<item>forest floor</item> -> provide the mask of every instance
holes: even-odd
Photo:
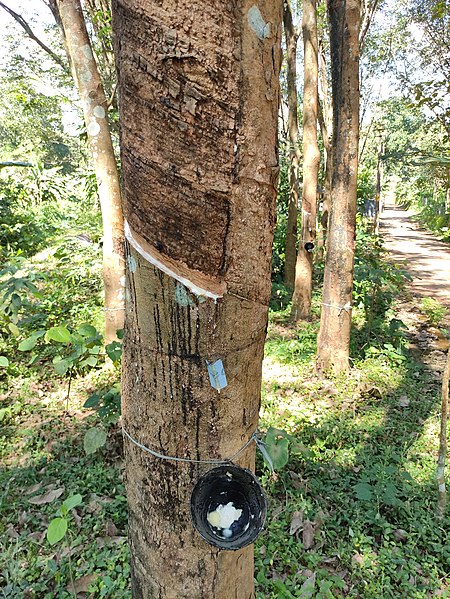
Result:
[[[369,273],[387,273],[391,259],[402,263],[414,278],[403,287],[380,289],[375,302],[355,301],[351,362],[353,369],[340,378],[320,379],[314,369],[321,297],[319,288],[315,291],[312,321],[294,324],[289,320],[289,309],[271,312],[265,355],[262,390],[261,435],[272,426],[280,432],[280,444],[289,445],[289,463],[272,474],[257,453],[257,473],[270,501],[265,527],[255,546],[256,599],[333,599],[346,596],[361,599],[450,597],[450,518],[436,519],[436,462],[439,440],[441,383],[450,327],[450,284],[450,248],[418,228],[404,211],[389,207],[383,214],[382,231],[388,251]],[[0,597],[7,599],[93,599],[102,598],[131,599],[126,505],[120,427],[107,425],[107,443],[93,454],[85,454],[83,437],[90,426],[102,426],[96,412],[82,407],[92,392],[112,386],[119,372],[108,362],[74,378],[67,404],[68,379],[55,374],[48,360],[41,367],[29,368],[28,357],[17,351],[0,383]],[[62,502],[78,496],[81,502],[67,515],[68,531],[61,541],[51,544],[46,534],[51,520],[62,515]],[[369,275],[362,282],[374,285]]]

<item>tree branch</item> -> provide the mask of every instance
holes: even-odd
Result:
[[[363,20],[360,31],[359,40],[359,44],[361,51],[364,46],[366,36],[368,31],[374,15],[377,9],[379,4],[379,0],[373,0],[372,5],[365,5],[364,8]]]
[[[8,161],[6,162],[0,162],[0,169],[8,167],[32,167],[33,165],[32,163],[26,162],[16,162]]]
[[[63,68],[66,73],[69,73],[68,67],[61,58],[36,36],[31,28],[25,19],[20,15],[7,6],[0,0],[0,7],[4,9],[24,30],[30,39],[34,40],[38,44],[57,64]]]

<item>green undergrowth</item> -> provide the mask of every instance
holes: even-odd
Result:
[[[260,430],[281,431],[283,447],[289,446],[288,462],[271,474],[258,453],[256,470],[269,499],[269,512],[264,529],[255,546],[255,580],[258,599],[359,597],[368,598],[450,596],[447,586],[450,567],[449,520],[436,520],[436,477],[441,377],[409,352],[409,332],[399,316],[398,297],[405,277],[384,259],[382,250],[373,239],[364,238],[357,262],[350,372],[337,378],[321,379],[314,372],[321,294],[314,292],[312,320],[294,325],[289,319],[288,293],[280,287],[271,317],[265,353]],[[68,379],[54,371],[45,344],[36,363],[30,364],[30,354],[17,350],[38,327],[66,326],[72,331],[85,322],[101,318],[98,278],[98,260],[91,244],[78,244],[56,253],[52,251],[24,262],[11,275],[21,280],[32,271],[37,292],[18,289],[20,301],[2,312],[2,353],[10,362],[0,369],[0,590],[4,598],[130,597],[129,551],[126,541],[127,518],[120,433],[114,422],[100,423],[107,432],[106,444],[86,456],[85,433],[100,422],[97,413],[83,407],[88,398],[103,396],[117,381],[117,371],[110,362],[100,361],[90,370],[75,371],[68,401]],[[446,316],[436,303],[423,302],[420,309],[430,324],[439,324]],[[77,262],[78,252],[87,254]]]
[[[298,447],[285,468],[272,475],[259,463],[262,479],[269,496],[270,508],[267,525],[256,546],[257,598],[264,599],[310,597],[407,597],[450,596],[447,586],[450,567],[449,518],[439,521],[435,518],[437,493],[435,478],[440,406],[440,384],[435,374],[409,355],[405,342],[380,352],[379,329],[363,348],[354,348],[353,368],[350,374],[331,380],[319,379],[314,372],[316,322],[283,327],[273,318],[266,347],[266,378],[263,386],[264,404],[260,426],[284,429],[296,438]]]
[[[387,355],[361,355],[350,374],[338,379],[320,379],[314,374],[316,320],[293,327],[282,314],[272,315],[266,349],[261,430],[272,426],[287,431],[298,443],[286,466],[272,475],[258,456],[258,473],[269,499],[269,513],[264,531],[255,545],[257,595],[259,599],[310,597],[426,597],[436,593],[447,597],[447,575],[450,565],[448,518],[438,522],[434,517],[436,502],[435,469],[439,419],[439,382],[436,375],[405,352],[406,360],[399,362]],[[0,494],[2,518],[0,528],[0,586],[4,597],[72,597],[71,576],[75,589],[92,597],[129,597],[129,557],[126,536],[127,518],[120,439],[111,433],[105,447],[88,457],[83,452],[83,434],[97,420],[80,406],[94,389],[107,383],[108,375],[99,373],[76,380],[68,415],[65,411],[65,391],[55,379],[43,380],[35,375],[16,379],[2,394]],[[57,514],[64,499],[80,493],[82,501],[72,512],[68,532],[61,542],[51,546],[45,534],[49,523]]]

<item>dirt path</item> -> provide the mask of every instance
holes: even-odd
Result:
[[[411,213],[396,206],[386,206],[381,216],[380,225],[380,231],[384,239],[388,250],[395,261],[402,263],[412,276],[411,289],[414,295],[434,298],[450,308],[450,244],[444,243],[434,238],[431,234],[420,228],[411,220]]]

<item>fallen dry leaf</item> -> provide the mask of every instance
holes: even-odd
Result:
[[[307,568],[306,568],[300,572],[303,577],[310,578],[314,573],[313,571]]]
[[[407,536],[408,536],[406,531],[402,529],[397,529],[393,531],[393,535],[397,542],[403,542],[407,540]]]
[[[410,399],[406,396],[404,395],[400,397],[398,401],[398,405],[401,407],[408,407],[410,404]]]
[[[96,539],[96,543],[99,548],[102,548],[111,544],[119,544],[127,540],[127,536],[116,536],[112,537],[108,536],[104,536],[102,537],[97,537]]]
[[[89,590],[89,586],[96,581],[100,574],[88,574],[74,581],[73,586],[71,583],[67,586],[67,590],[75,594],[78,593],[87,593]]]
[[[314,542],[314,523],[308,520],[307,519],[304,523],[303,527],[302,540],[305,551],[306,550],[311,548]]]
[[[27,538],[41,545],[45,537],[46,533],[45,531],[40,531],[42,532],[35,532],[28,535]]]
[[[303,511],[294,511],[292,517],[290,527],[290,535],[294,535],[295,534],[300,530],[302,529],[303,525]]]
[[[34,493],[40,489],[41,487],[42,489],[42,482],[41,482],[34,484],[27,488],[24,493],[26,494],[24,495],[29,495]]]
[[[106,523],[105,530],[105,534],[110,537],[114,537],[118,535],[118,530],[113,521],[109,519]]]
[[[285,507],[281,504],[280,504],[273,510],[272,515],[272,520],[276,520],[281,513],[283,512],[284,508]]]
[[[53,502],[54,500],[58,498],[62,495],[64,491],[63,487],[51,490],[43,494],[32,497],[27,500],[34,505],[41,505]]]
[[[352,556],[351,561],[356,564],[361,565],[364,563],[364,559],[362,555],[358,553],[357,553]]]
[[[299,590],[299,598],[305,599],[309,599],[313,598],[316,581],[316,574],[314,573],[304,582]]]
[[[72,515],[73,515],[76,526],[79,527],[81,526],[82,519],[77,509],[73,508],[71,511]]]
[[[290,476],[292,481],[292,484],[295,489],[299,489],[306,486],[302,478],[296,473],[292,471],[289,471]]]
[[[284,574],[280,574],[278,573],[274,570],[272,570],[272,580],[278,580],[284,583],[287,577],[287,575],[283,573]]]
[[[6,527],[6,532],[10,539],[15,539],[19,538],[19,534],[12,524],[9,524],[7,528]]]

